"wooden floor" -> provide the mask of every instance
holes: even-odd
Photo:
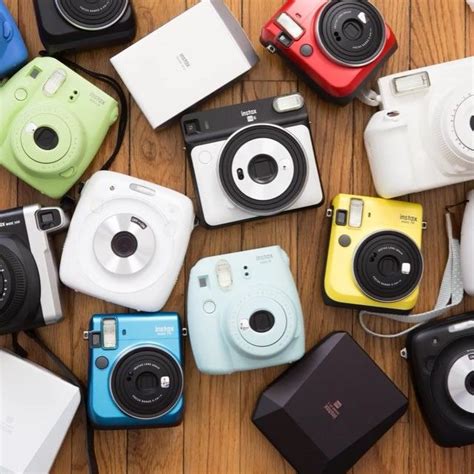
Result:
[[[357,324],[355,311],[325,307],[320,290],[327,242],[328,228],[324,207],[219,230],[208,231],[200,228],[194,232],[184,269],[167,307],[184,315],[185,288],[189,269],[200,257],[275,244],[280,245],[289,253],[303,303],[308,349],[332,330],[349,331],[410,398],[410,410],[381,441],[352,469],[354,474],[466,474],[474,472],[474,451],[470,448],[446,450],[436,447],[424,426],[408,376],[406,364],[398,355],[404,341],[378,340],[365,335]],[[96,449],[102,473],[275,474],[294,472],[291,468],[252,425],[250,418],[258,394],[284,367],[220,377],[203,376],[196,369],[188,342],[186,360],[186,411],[184,423],[175,429],[102,432],[96,436]],[[375,195],[363,144],[363,130],[373,110],[359,103],[340,108],[323,102],[294,76],[280,61],[263,50],[258,41],[261,26],[283,0],[227,0],[228,4],[249,35],[261,58],[259,65],[239,83],[212,98],[203,107],[214,107],[298,90],[305,96],[310,112],[319,165],[327,198],[339,192]],[[393,72],[474,55],[474,16],[461,0],[376,0],[377,4],[398,37],[399,49],[384,71]],[[164,131],[154,132],[136,106],[132,104],[129,134],[113,169],[167,186],[192,196],[194,191],[177,122]],[[429,226],[424,238],[425,273],[418,310],[427,310],[434,304],[447,253],[444,229],[444,206],[464,200],[466,190],[474,187],[473,182],[409,197],[423,204]],[[42,335],[71,368],[85,380],[87,367],[87,348],[81,337],[91,315],[98,312],[112,312],[121,309],[64,289],[66,317],[63,323],[41,330]],[[134,0],[139,25],[138,37],[142,37],[189,7],[194,1],[176,0]],[[86,472],[83,422],[77,419],[67,437],[52,472],[59,474]],[[52,203],[3,170],[0,174],[0,207],[5,208],[37,202]],[[5,0],[17,18],[32,55],[41,49],[31,0]],[[84,66],[113,73],[108,60],[120,47],[76,55],[76,59]],[[88,174],[97,169],[113,148],[115,131],[109,137]],[[48,365],[43,356],[33,349],[33,357],[41,364]],[[472,297],[457,312],[474,308]],[[389,329],[390,324],[385,323],[379,329]]]

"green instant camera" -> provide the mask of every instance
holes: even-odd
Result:
[[[82,175],[93,159],[102,143],[111,125],[117,120],[119,112],[118,104],[114,99],[54,58],[38,57],[25,66],[0,88],[0,164],[27,183],[49,197],[60,198],[69,190]]]

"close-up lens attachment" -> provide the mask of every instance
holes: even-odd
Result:
[[[67,22],[80,29],[92,31],[105,29],[116,23],[124,14],[129,4],[129,0],[55,0],[57,9],[61,15]]]
[[[263,124],[246,127],[240,130],[229,138],[221,153],[219,161],[219,177],[223,190],[234,204],[244,210],[258,214],[273,214],[289,208],[302,192],[306,183],[308,168],[305,152],[296,138],[284,129],[273,125]]]
[[[173,409],[183,392],[183,373],[180,365],[171,355],[157,347],[147,346],[138,348],[125,354],[116,364],[111,375],[110,386],[114,401],[125,414],[138,419],[150,419],[160,417]]]
[[[338,2],[330,1],[322,11],[316,25],[316,36],[320,46],[329,58],[343,65],[357,67],[367,65],[377,58],[384,46],[386,39],[385,24],[383,18],[375,7],[369,3],[353,0],[345,0]]]
[[[377,301],[386,302],[398,301],[410,295],[418,286],[423,272],[423,259],[419,249],[412,239],[401,233],[390,231],[385,231],[373,234],[363,241],[358,248],[354,257],[353,267],[354,275],[361,291],[369,297]]]

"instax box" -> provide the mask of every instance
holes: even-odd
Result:
[[[305,357],[293,365],[265,390],[259,400],[252,420],[295,469],[301,474],[341,474],[347,472],[356,462],[407,410],[407,399],[348,333],[338,332],[330,335],[313,348]]]
[[[160,127],[181,113],[247,72],[258,62],[258,57],[244,31],[221,0],[203,0],[177,17],[112,58],[110,60],[153,128]]]
[[[80,403],[80,394],[79,389],[39,366],[18,357],[4,350],[0,350],[0,474],[21,473],[43,474],[49,472]]]

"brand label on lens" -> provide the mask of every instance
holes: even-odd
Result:
[[[136,224],[143,229],[143,230],[147,228],[147,225],[141,220],[136,217],[132,217],[131,220],[132,223]]]
[[[244,319],[240,320],[240,329],[243,330],[248,330],[249,328],[249,321],[247,319]]]
[[[161,388],[169,388],[170,386],[170,378],[167,376],[162,376],[160,380]]]

